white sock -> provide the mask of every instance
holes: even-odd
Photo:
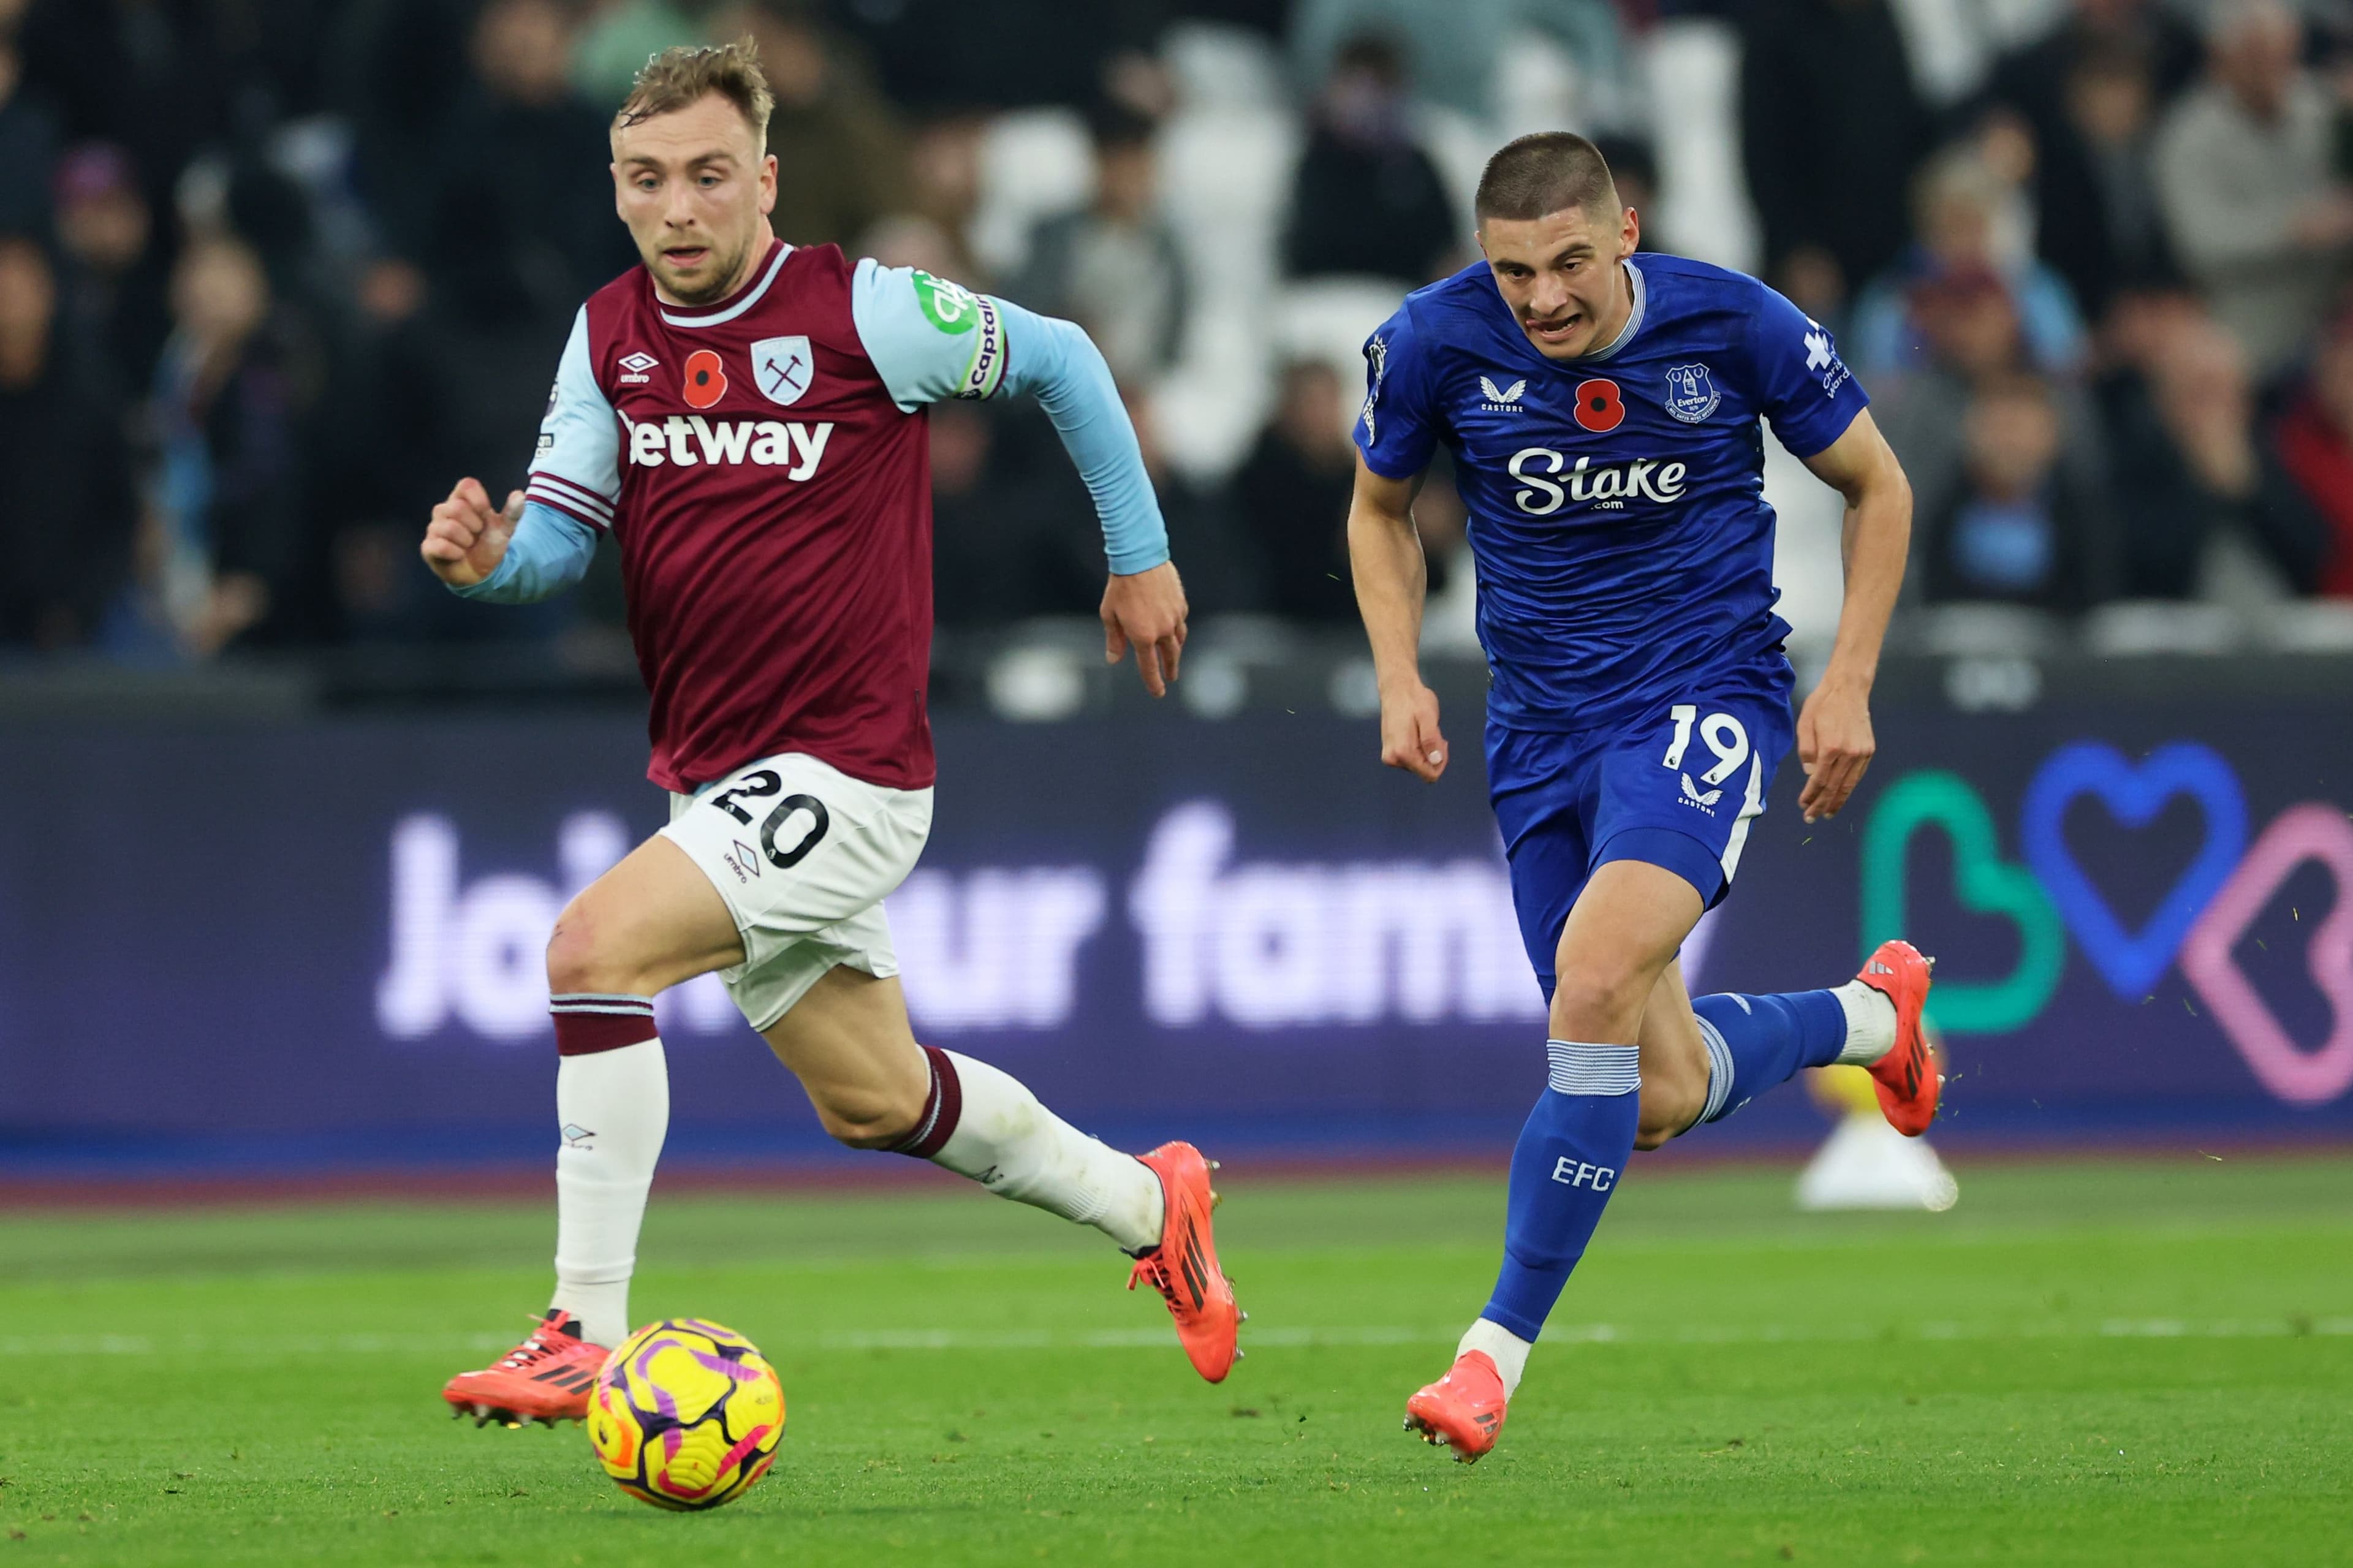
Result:
[[[1894,1004],[1881,992],[1855,979],[1831,989],[1839,1000],[1846,1017],[1846,1040],[1838,1059],[1841,1064],[1871,1065],[1883,1058],[1894,1046],[1897,1017]]]
[[[659,1037],[616,1048],[560,1058],[556,1098],[562,1141],[557,1156],[558,1233],[555,1260],[557,1285],[550,1305],[569,1310],[580,1319],[585,1339],[610,1349],[629,1333],[628,1297],[638,1237],[670,1115],[666,1058]]]
[[[961,1112],[956,1126],[932,1159],[947,1169],[976,1180],[996,1194],[1100,1229],[1131,1253],[1158,1246],[1164,1225],[1164,1198],[1158,1176],[1140,1162],[1080,1132],[1052,1113],[1019,1081],[988,1064],[958,1053],[942,1052],[951,1061],[961,1090]]]
[[[1532,1342],[1522,1339],[1493,1321],[1482,1318],[1475,1321],[1458,1344],[1457,1357],[1473,1351],[1484,1352],[1494,1363],[1503,1381],[1507,1398],[1514,1394],[1522,1379]]]

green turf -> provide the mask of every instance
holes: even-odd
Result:
[[[69,1215],[0,1219],[0,1564],[855,1563],[2319,1563],[2353,1557],[2353,1162],[2189,1160],[1962,1170],[1962,1205],[1947,1215],[1799,1217],[1785,1173],[1697,1173],[1629,1182],[1573,1284],[1495,1455],[1472,1470],[1445,1462],[1397,1429],[1402,1396],[1438,1371],[1492,1277],[1500,1189],[1459,1178],[1296,1186],[1229,1172],[1221,1244],[1251,1313],[1249,1360],[1219,1389],[1192,1378],[1149,1298],[1122,1292],[1122,1261],[1086,1235],[944,1183],[917,1195],[658,1199],[636,1300],[638,1315],[710,1315],[758,1339],[782,1370],[792,1419],[776,1470],[742,1502],[707,1517],[661,1515],[603,1481],[577,1429],[475,1430],[439,1415],[439,1381],[510,1342],[542,1294],[550,1223],[542,1208],[355,1206],[237,1214]]]

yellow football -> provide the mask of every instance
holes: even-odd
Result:
[[[591,1392],[586,1426],[591,1446],[607,1474],[627,1492],[655,1506],[685,1511],[716,1508],[742,1495],[770,1468],[786,1423],[785,1400],[778,1376],[750,1341],[725,1327],[699,1319],[660,1321],[633,1333],[608,1356]]]

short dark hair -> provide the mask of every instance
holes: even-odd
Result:
[[[1588,139],[1569,132],[1549,132],[1525,135],[1506,144],[1488,160],[1477,187],[1473,208],[1481,224],[1492,217],[1518,221],[1531,220],[1573,207],[1614,221],[1623,213],[1608,163],[1597,147]]]

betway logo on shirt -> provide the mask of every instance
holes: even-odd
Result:
[[[1509,473],[1525,486],[1514,493],[1513,501],[1522,511],[1537,516],[1551,514],[1569,500],[1590,503],[1599,510],[1622,510],[1630,500],[1672,502],[1683,496],[1687,465],[1679,461],[1662,462],[1647,458],[1606,460],[1597,466],[1589,457],[1577,457],[1571,465],[1560,451],[1531,447],[1514,454],[1507,466]]]
[[[786,468],[788,480],[807,480],[816,473],[834,426],[832,422],[816,423],[710,419],[698,416],[670,416],[660,421],[628,422],[628,461],[641,467],[751,464]]]

